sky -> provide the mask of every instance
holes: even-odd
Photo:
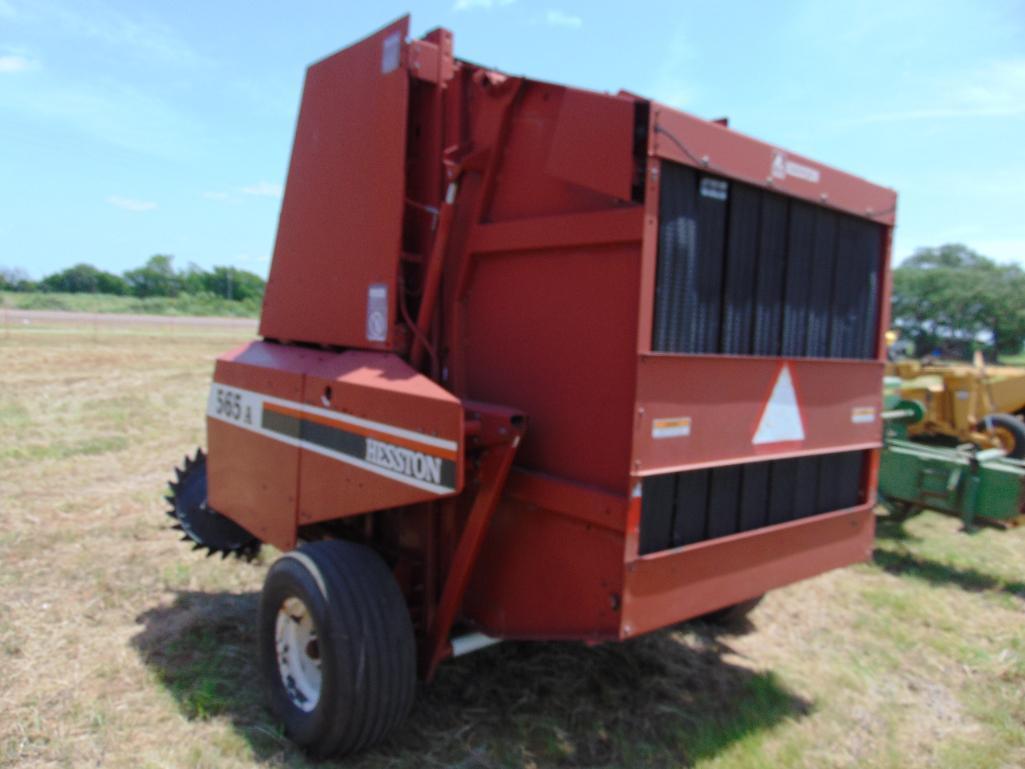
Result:
[[[439,25],[454,31],[456,56],[509,72],[601,91],[630,90],[709,119],[728,116],[733,128],[892,188],[900,194],[894,256],[899,261],[918,247],[960,242],[1001,262],[1025,263],[1025,0],[974,2],[935,0],[720,2],[584,2],[580,0],[446,0],[442,2],[336,2],[40,0],[0,0],[0,266],[25,269],[33,279],[82,261],[117,272],[138,266],[152,253],[172,253],[178,267],[229,265],[267,274],[305,67],[410,11],[414,38]]]

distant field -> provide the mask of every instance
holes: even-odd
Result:
[[[182,316],[217,316],[256,317],[260,309],[259,301],[237,302],[210,295],[182,295],[171,298],[158,297],[142,298],[104,294],[29,292],[31,293],[0,292],[0,306],[28,310],[54,310],[80,312],[142,314]]]
[[[956,520],[926,513],[903,527],[883,519],[874,560],[772,593],[743,626],[726,632],[698,623],[620,644],[594,648],[568,643],[508,643],[443,664],[435,685],[421,689],[410,723],[393,741],[344,765],[354,767],[682,767],[907,769],[911,767],[993,769],[1025,766],[1025,529],[962,534]],[[53,324],[11,324],[0,336],[0,766],[34,769],[45,767],[316,767],[291,746],[265,712],[254,662],[253,628],[258,591],[273,552],[252,564],[206,559],[177,541],[164,514],[164,487],[174,465],[204,439],[203,413],[214,356],[246,339],[247,331],[207,324],[86,330]]]

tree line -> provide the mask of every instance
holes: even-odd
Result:
[[[89,264],[81,263],[47,276],[38,281],[33,281],[21,270],[0,268],[0,290],[23,292],[96,293],[143,298],[206,294],[236,301],[258,300],[262,298],[266,282],[254,273],[232,267],[218,266],[208,271],[193,264],[182,270],[175,270],[172,255],[157,254],[150,257],[143,266],[117,274],[99,269]]]

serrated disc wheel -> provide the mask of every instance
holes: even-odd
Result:
[[[209,507],[207,503],[206,455],[198,448],[194,457],[185,456],[183,466],[175,470],[176,478],[169,483],[171,492],[166,498],[172,507],[167,513],[175,522],[173,528],[182,532],[182,541],[192,541],[194,550],[206,549],[208,557],[220,553],[224,558],[231,554],[251,561],[259,551],[260,542],[246,530],[228,518]]]

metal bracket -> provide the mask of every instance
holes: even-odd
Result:
[[[408,46],[408,68],[413,77],[443,86],[454,76],[454,62],[452,52],[452,34],[446,30],[439,29],[428,35],[428,39],[411,41]]]
[[[490,521],[501,497],[515,453],[526,428],[526,419],[522,412],[500,406],[466,402],[466,424],[476,424],[472,441],[468,445],[468,451],[478,448],[476,479],[477,489],[448,571],[432,626],[429,630],[426,663],[426,680],[432,678],[440,662],[453,653],[449,636],[459,610]]]

